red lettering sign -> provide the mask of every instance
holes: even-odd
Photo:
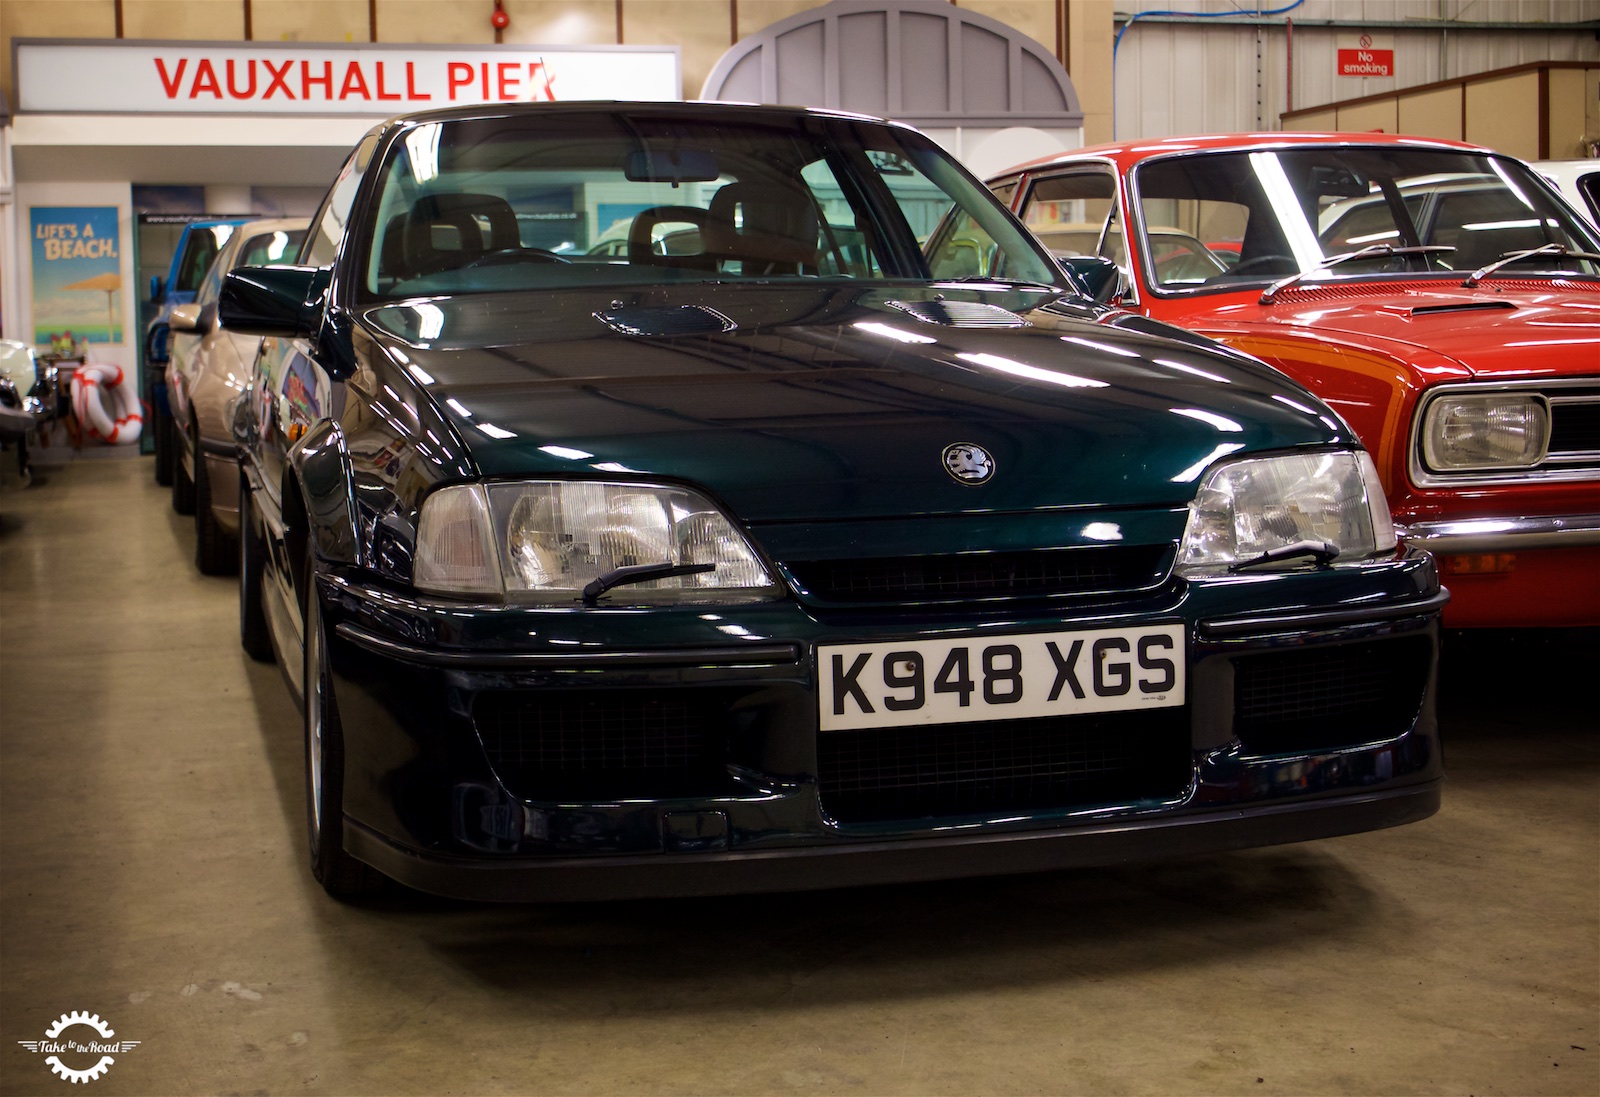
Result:
[[[156,58],[155,62],[163,88],[168,99],[175,99],[188,63],[187,58],[179,59],[176,64],[176,71],[169,77],[164,59]]]
[[[1390,49],[1341,49],[1337,49],[1337,72],[1338,76],[1359,77],[1391,77],[1395,75],[1394,66],[1394,51]]]

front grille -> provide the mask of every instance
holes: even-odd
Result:
[[[473,703],[473,718],[490,762],[506,787],[520,798],[535,800],[607,800],[623,797],[661,797],[704,794],[717,787],[728,701],[714,692],[682,690],[624,690],[606,691],[507,690],[480,692]]]
[[[803,594],[820,601],[846,603],[1119,593],[1148,588],[1162,581],[1170,565],[1170,545],[1096,547],[1031,551],[790,562],[785,565]]]
[[[1549,443],[1549,453],[1552,458],[1568,454],[1600,453],[1600,398],[1591,402],[1554,402],[1551,406],[1551,431]]]
[[[1336,748],[1393,738],[1410,729],[1420,710],[1432,660],[1432,645],[1428,637],[1406,637],[1333,647],[1242,656],[1235,659],[1235,734],[1248,754],[1277,754]]]
[[[1188,708],[1180,707],[1148,711],[883,729],[822,732],[819,736],[819,794],[824,811],[840,823],[1069,808],[1175,798],[1189,787],[1192,770]]]

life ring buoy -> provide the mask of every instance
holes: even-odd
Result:
[[[139,399],[133,385],[127,383],[122,367],[107,363],[84,363],[75,370],[71,382],[72,404],[75,415],[91,437],[102,439],[109,444],[128,444],[138,441],[142,425],[142,417]],[[115,420],[108,413],[101,398],[101,390],[114,401],[116,409]]]

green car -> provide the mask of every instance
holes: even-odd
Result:
[[[449,109],[391,120],[368,133],[335,180],[294,267],[235,269],[220,298],[225,327],[266,338],[232,425],[241,455],[241,637],[253,656],[278,659],[304,710],[310,864],[331,894],[359,895],[387,878],[440,894],[514,901],[794,889],[1041,870],[1295,841],[1401,824],[1435,812],[1443,779],[1433,687],[1442,592],[1430,557],[1398,543],[1371,460],[1339,416],[1280,373],[1196,336],[1096,304],[965,170],[914,129],[850,115],[730,104],[570,104]]]

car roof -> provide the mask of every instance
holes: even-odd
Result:
[[[865,114],[822,108],[711,101],[632,101],[575,100],[531,103],[495,103],[436,108],[394,116],[373,127],[372,132],[381,132],[397,126],[441,121],[583,114],[681,116],[685,118],[786,118],[804,117],[891,125],[903,129],[916,129],[907,124]]]
[[[1382,133],[1285,131],[1281,132],[1190,135],[1101,144],[1037,159],[1007,169],[1003,175],[1089,159],[1109,159],[1126,166],[1148,158],[1192,151],[1241,151],[1275,148],[1347,146],[1398,146],[1423,149],[1442,149],[1488,152],[1483,147],[1458,141]]]

